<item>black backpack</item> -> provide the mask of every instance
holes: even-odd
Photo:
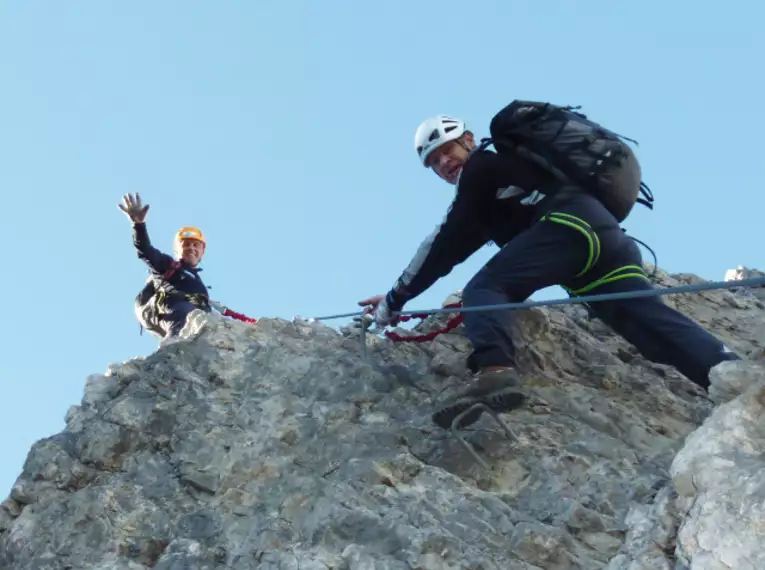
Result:
[[[134,312],[141,326],[141,333],[144,328],[150,332],[160,337],[164,337],[164,332],[159,325],[160,313],[156,297],[157,291],[156,283],[158,279],[150,275],[141,291],[136,295],[134,303]],[[161,277],[161,281],[167,281],[181,268],[181,262],[173,260],[170,269]]]
[[[541,102],[514,100],[494,116],[490,124],[490,138],[482,140],[479,149],[493,144],[499,153],[514,152],[537,163],[568,185],[564,191],[586,191],[596,196],[616,218],[620,224],[628,215],[637,201],[653,210],[653,196],[649,188],[640,179],[640,167],[633,152],[622,139],[637,143],[613,132],[590,120],[583,114],[574,111],[580,107],[563,107]],[[638,198],[639,192],[646,198]]]

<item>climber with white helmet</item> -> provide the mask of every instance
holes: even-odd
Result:
[[[645,272],[640,251],[619,225],[637,201],[652,206],[637,195],[646,195],[638,161],[631,149],[616,135],[568,108],[516,100],[494,116],[490,126],[491,137],[478,144],[462,120],[443,115],[427,119],[416,130],[414,147],[421,163],[457,189],[444,220],[420,246],[417,253],[387,294],[370,297],[359,302],[381,327],[391,323],[406,304],[488,242],[493,242],[501,248],[464,288],[462,299],[464,308],[524,301],[538,290],[558,284],[572,296],[653,289]],[[709,387],[709,369],[721,361],[740,358],[711,334],[655,296],[589,303],[587,309],[637,348],[647,359],[671,365],[703,388]],[[463,427],[480,419],[482,403],[501,413],[521,406],[526,397],[516,367],[515,348],[511,334],[513,311],[463,311],[466,334],[473,347],[466,365],[477,375],[473,382],[433,414],[434,423],[446,429],[460,413],[473,408],[462,420]],[[497,152],[486,149],[492,143]]]
[[[139,258],[147,264],[150,275],[143,290],[137,295],[135,306],[136,315],[143,327],[161,337],[177,336],[185,324],[188,314],[197,308],[210,313],[209,293],[199,274],[202,269],[198,266],[206,250],[206,241],[202,232],[196,227],[183,227],[175,234],[174,249],[175,258],[154,248],[150,241],[145,221],[150,205],[143,206],[140,195],[136,193],[135,197],[129,194],[123,195],[123,204],[118,205],[131,221],[133,230],[133,241]]]

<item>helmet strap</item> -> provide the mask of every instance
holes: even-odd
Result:
[[[473,149],[469,148],[462,138],[458,138],[460,139],[456,139],[456,142],[465,150],[470,153],[472,150]]]

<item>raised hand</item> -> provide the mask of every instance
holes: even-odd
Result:
[[[133,223],[143,223],[147,215],[149,208],[148,204],[143,207],[140,194],[136,193],[135,198],[130,194],[123,195],[123,203],[117,205],[128,217]]]

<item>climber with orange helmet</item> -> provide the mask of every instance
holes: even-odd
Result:
[[[175,258],[160,251],[151,244],[145,222],[149,208],[149,204],[143,205],[139,193],[134,197],[130,194],[123,195],[123,203],[118,205],[131,221],[133,229],[133,242],[139,258],[147,264],[150,275],[144,288],[136,298],[136,314],[143,327],[162,337],[177,336],[185,324],[188,315],[196,308],[210,313],[209,293],[199,274],[201,270],[198,266],[206,250],[206,241],[204,235],[198,228],[189,226],[182,228],[176,233],[173,246]]]

